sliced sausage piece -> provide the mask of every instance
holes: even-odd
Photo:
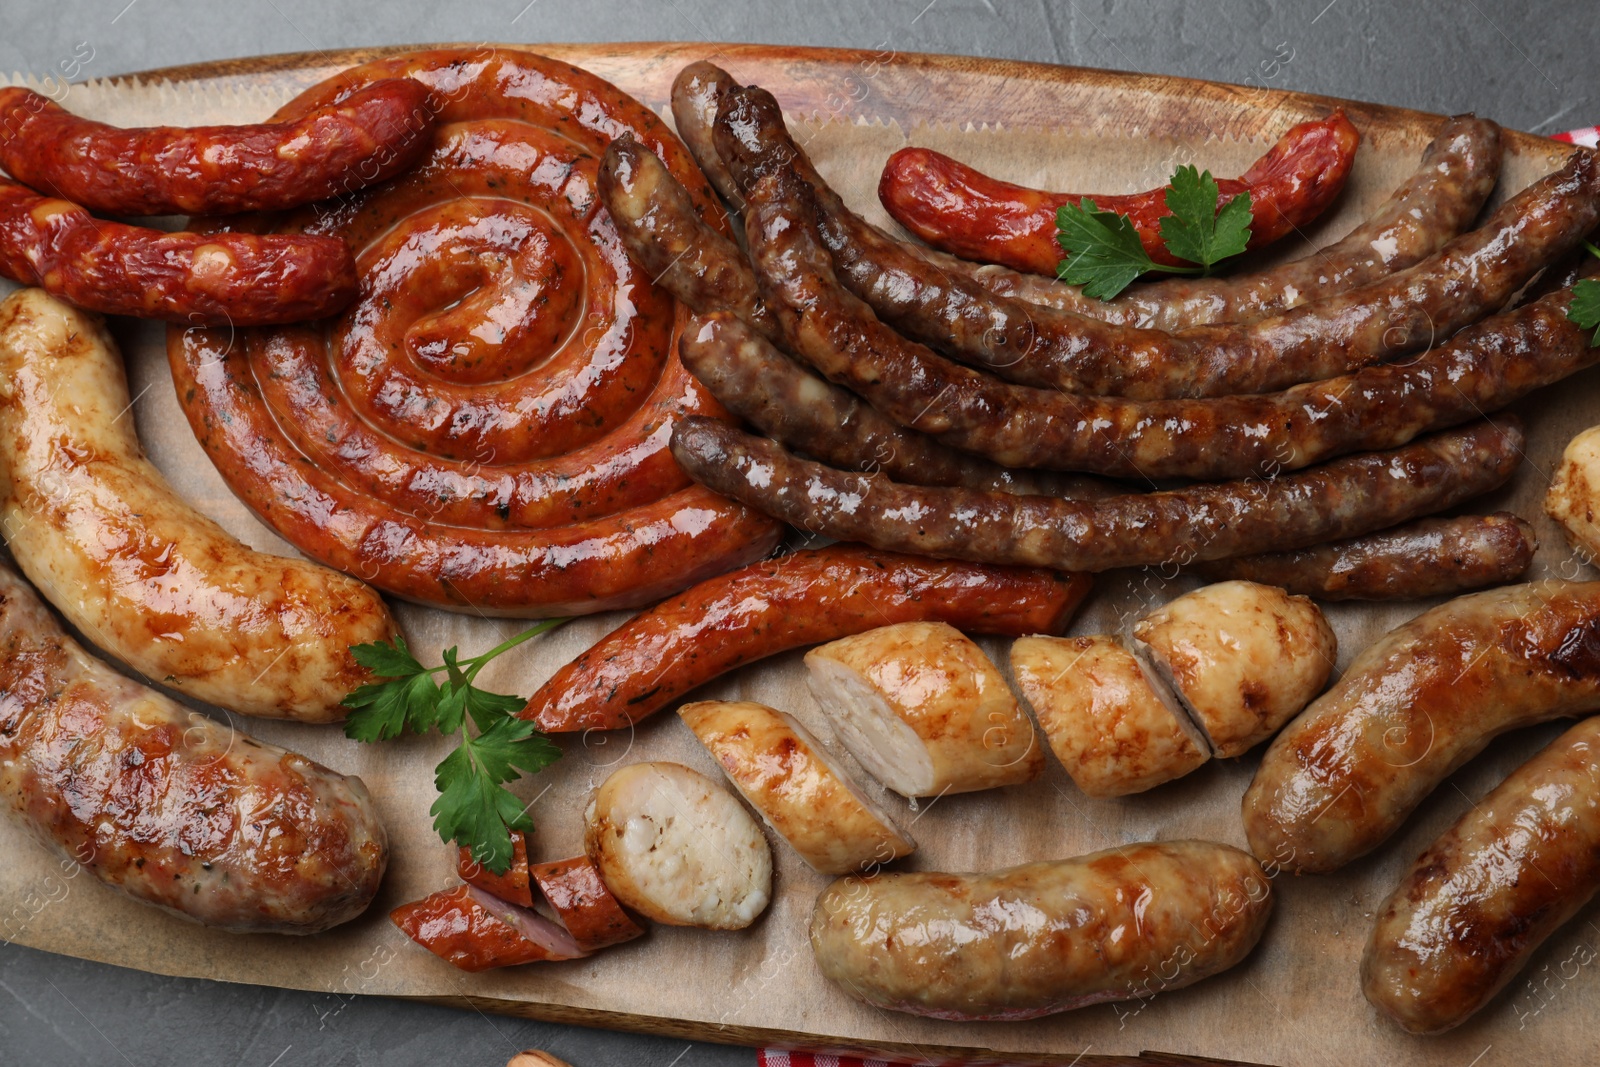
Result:
[[[553,911],[553,916],[585,952],[592,952],[637,938],[646,932],[646,928],[625,910],[606,886],[597,866],[585,856],[535,865],[528,871],[545,903]]]
[[[520,830],[509,830],[513,851],[511,863],[505,873],[497,875],[486,868],[473,857],[471,848],[463,847],[458,848],[457,873],[462,880],[503,900],[525,908],[533,907],[535,902],[531,885],[525,835]]]
[[[769,847],[758,825],[734,797],[700,773],[674,762],[646,762],[627,765],[614,772],[596,791],[586,811],[585,849],[609,888],[622,903],[649,918],[670,925],[732,931],[750,926],[770,902],[772,865]]]
[[[1600,582],[1574,583],[1547,581],[1503,588],[1456,598],[1402,625],[1363,651],[1337,683],[1279,734],[1265,754],[1242,804],[1246,832],[1255,855],[1291,871],[1318,873],[1334,870],[1375,848],[1396,831],[1418,804],[1448,775],[1509,729],[1600,709]]]
[[[810,689],[826,711],[840,740],[862,766],[891,789],[911,798],[980,790],[1030,781],[1044,770],[1044,756],[1030,719],[1019,707],[1002,675],[970,638],[942,622],[911,622],[882,627],[815,648],[805,656]]]
[[[564,929],[530,910],[510,903],[476,886],[464,885],[398,907],[390,913],[390,920],[417,943],[463,971],[474,972],[541,961],[575,959],[587,955]]]
[[[1600,558],[1600,425],[1579,433],[1566,446],[1561,461],[1545,498],[1545,509],[1548,515],[1562,525],[1573,545],[1587,554],[1590,561]]]
[[[1034,635],[1017,640],[1010,651],[1013,674],[1054,752],[1075,783],[1087,796],[1112,797],[1141,792],[1189,773],[1210,759],[1210,745],[1171,695],[1114,635],[1061,638]]]
[[[768,823],[813,869],[825,874],[840,874],[879,867],[914,851],[916,843],[895,825],[890,815],[864,793],[809,731],[791,716],[757,703],[705,701],[685,705],[678,714],[717,760],[731,782]]]
[[[1151,996],[1192,984],[1240,963],[1259,940],[1273,904],[1271,884],[1256,860],[1238,849],[1200,840],[1127,845],[1068,860],[1033,863],[985,874],[895,873],[840,878],[820,894],[811,919],[810,942],[821,972],[849,994],[880,1008],[957,1021],[1028,1019],[1101,1002]]]
[[[1459,819],[1421,854],[1380,910],[1362,960],[1362,986],[1367,1000],[1401,1027],[1413,1033],[1437,1033],[1460,1024],[1486,1005],[1526,964],[1533,951],[1594,897],[1600,882],[1600,719],[1594,716],[1571,728],[1522,766]]]
[[[1171,601],[1135,622],[1131,640],[1172,687],[1209,738],[1214,754],[1221,758],[1240,755],[1272,735],[1323,690],[1336,660],[1337,639],[1322,613],[1309,598],[1291,596],[1276,587],[1231,580],[1207,586]]]
[[[1455,594],[1509,582],[1526,573],[1539,544],[1531,523],[1504,511],[1485,516],[1425,519],[1370,534],[1296,550],[1269,553],[1196,564],[1186,570],[1212,581],[1239,579],[1281,587],[1287,592],[1328,601],[1414,599]]]

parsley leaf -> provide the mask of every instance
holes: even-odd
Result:
[[[1596,329],[1589,347],[1600,345],[1600,280],[1586,278],[1577,281],[1571,286],[1572,298],[1566,313],[1568,319],[1583,329]],[[1600,248],[1586,241],[1585,246],[1591,254],[1600,257]]]
[[[1250,237],[1251,199],[1248,191],[1241,192],[1219,210],[1220,189],[1210,172],[1200,172],[1191,164],[1179,168],[1173,175],[1164,199],[1171,214],[1160,219],[1159,226],[1164,244],[1174,256],[1208,269],[1221,260],[1245,251]]]
[[[533,637],[559,627],[566,619],[544,620],[478,657],[461,660],[456,646],[443,651],[441,666],[425,667],[411,653],[401,635],[394,641],[352,646],[353,657],[382,680],[360,686],[342,701],[351,711],[344,726],[347,737],[369,743],[395,738],[408,729],[420,734],[436,728],[445,737],[460,732],[459,746],[436,767],[435,784],[440,794],[430,811],[441,839],[468,847],[477,861],[495,874],[504,874],[512,859],[511,829],[533,832],[534,826],[520,799],[503,786],[521,777],[519,770],[535,774],[561,756],[561,751],[531,723],[513,717],[526,704],[522,698],[481,690],[473,682],[487,662]],[[469,715],[477,731],[476,736],[464,726]],[[433,676],[442,671],[447,675],[441,684]]]
[[[1241,192],[1219,210],[1220,189],[1212,175],[1187,164],[1174,173],[1164,196],[1170,214],[1159,219],[1160,232],[1165,247],[1175,257],[1196,265],[1184,266],[1155,263],[1146,252],[1139,233],[1128,216],[1098,209],[1090,198],[1082,198],[1079,205],[1064,204],[1057,212],[1057,239],[1065,253],[1057,267],[1057,278],[1082,287],[1085,296],[1110,301],[1142,274],[1154,271],[1179,274],[1206,274],[1217,262],[1246,250],[1253,216],[1249,192]]]

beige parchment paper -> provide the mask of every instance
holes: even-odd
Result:
[[[817,974],[804,934],[813,899],[826,882],[775,838],[775,900],[751,930],[732,934],[657,927],[643,940],[586,959],[468,976],[409,942],[386,919],[390,908],[454,883],[453,854],[430,830],[431,769],[449,747],[435,738],[359,746],[334,728],[256,721],[205,708],[240,731],[289,747],[366,782],[391,834],[393,857],[383,890],[365,917],[317,937],[239,936],[203,929],[131,902],[53,857],[6,819],[0,827],[0,937],[35,948],[161,973],[344,994],[494,998],[527,1011],[614,1025],[640,1025],[709,1040],[756,1040],[746,1028],[789,1031],[801,1045],[951,1047],[1072,1058],[1153,1050],[1281,1064],[1560,1064],[1588,1060],[1600,986],[1600,929],[1590,908],[1547,943],[1522,977],[1478,1019],[1441,1039],[1410,1038],[1380,1020],[1359,995],[1357,966],[1373,913],[1417,853],[1475,800],[1562,728],[1556,725],[1508,736],[1436,791],[1398,835],[1374,856],[1332,876],[1281,879],[1276,913],[1262,944],[1247,962],[1222,976],[1139,1003],[1100,1006],[1027,1023],[953,1024],[884,1013],[852,1001]],[[923,846],[906,865],[912,869],[981,870],[1149,839],[1199,837],[1245,846],[1238,806],[1260,750],[1137,797],[1101,801],[1082,796],[1053,760],[1044,779],[1019,787],[914,805],[886,796]],[[1063,189],[1119,193],[1157,186],[1178,162],[1192,161],[1223,175],[1241,172],[1266,146],[1229,140],[1177,143],[1151,131],[1105,136],[887,124],[863,119],[796,124],[814,160],[850,203],[878,222],[888,222],[873,193],[883,159],[907,142],[939,148],[1012,180]],[[113,324],[127,361],[139,434],[154,461],[188,500],[256,549],[293,552],[234,498],[192,437],[172,391],[160,325],[122,320]],[[644,759],[674,759],[718,777],[716,765],[669,710],[628,731],[562,742],[565,758],[519,788],[540,828],[532,849],[543,860],[578,853],[585,795],[618,764]],[[1536,523],[1542,542],[1534,576],[1594,577],[1542,511],[1541,499],[1560,451],[1571,436],[1600,417],[1600,375],[1590,372],[1519,404],[1530,432],[1527,459],[1511,488],[1476,502],[1475,512],[1509,507]],[[63,102],[76,111],[120,124],[256,121],[293,94],[289,89],[88,83],[69,87]],[[1298,255],[1349,230],[1411,170],[1427,137],[1390,136],[1365,142],[1338,210],[1274,255]],[[611,614],[579,621],[492,664],[480,684],[523,695],[625,617]],[[794,713],[827,738],[827,723],[805,687],[798,653],[744,669],[697,692],[696,697],[755,699]],[[1107,632],[1196,584],[1148,573],[1105,575],[1069,632]],[[444,646],[481,651],[521,625],[396,604],[412,646],[433,663]],[[1370,640],[1428,605],[1327,607],[1340,641],[1340,669]],[[1509,158],[1496,199],[1538,177],[1558,154]],[[985,648],[1004,669],[1006,642],[985,639]]]

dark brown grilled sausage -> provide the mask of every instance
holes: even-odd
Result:
[[[41,288],[85,309],[103,313],[162,319],[192,325],[241,325],[298,322],[327,316],[349,304],[357,294],[356,263],[343,241],[335,237],[273,234],[165,232],[95,219],[79,205],[41,196],[26,187],[0,178],[0,275]]]
[[[362,912],[377,892],[388,858],[387,836],[363,783],[207,718],[109,668],[73,640],[15,571],[0,563],[0,799],[44,845],[85,867],[100,881],[140,901],[204,924],[239,931],[309,934],[349,920]]]
[[[997,296],[965,277],[942,272],[855,217],[825,184],[814,184],[823,239],[837,264],[838,279],[894,327],[953,356],[1021,384],[1143,400],[1259,392],[1326,378],[1433,344],[1503,305],[1538,271],[1576,246],[1600,218],[1600,157],[1580,149],[1563,168],[1514,197],[1481,229],[1458,238],[1423,263],[1353,291],[1247,325],[1197,327],[1177,335],[1117,326]],[[724,92],[716,130],[717,148],[748,200],[762,177],[803,185],[815,174],[788,134],[771,94],[753,88]]]
[[[1362,960],[1362,985],[1367,1001],[1412,1033],[1438,1033],[1460,1024],[1487,1004],[1525,964],[1543,942],[1595,896],[1600,879],[1600,718],[1591,717],[1567,731],[1508,777],[1422,853],[1379,912]]]
[[[1193,566],[1192,572],[1210,581],[1240,579],[1284,588],[1290,592],[1329,601],[1417,599],[1459,593],[1513,581],[1528,570],[1538,543],[1531,524],[1507,511],[1490,515],[1422,520],[1373,534],[1298,550],[1216,561]]]
[[[678,134],[722,198],[736,210],[743,211],[743,202],[736,183],[718,154],[714,142],[714,127],[722,92],[736,84],[727,72],[707,61],[698,61],[684,67],[675,78],[671,90],[671,107]]]
[[[723,405],[781,443],[843,470],[876,470],[899,481],[919,485],[961,486],[1007,493],[1084,498],[1107,495],[1116,491],[1110,484],[1088,476],[1052,472],[1011,470],[948,448],[915,431],[903,429],[848,391],[825,381],[783,354],[745,323],[727,312],[691,318],[680,343],[680,356],[687,367]]]
[[[364,86],[296,121],[242,126],[118,128],[76,116],[37,93],[18,87],[0,90],[0,163],[11,176],[39,191],[77,203],[92,211],[115,215],[223,214],[288,208],[367,187],[408,168],[427,147],[435,113],[428,105],[428,90],[419,82],[401,77]]]
[[[1406,363],[1368,367],[1344,377],[1265,395],[1158,401],[1082,396],[1016,386],[945,360],[878,321],[869,308],[840,287],[818,233],[810,189],[789,170],[765,174],[747,190],[746,226],[754,264],[793,351],[899,423],[1007,466],[1078,470],[1115,477],[1229,479],[1294,469],[1358,450],[1396,447],[1424,432],[1468,421],[1600,360],[1585,331],[1566,318],[1569,289],[1474,325],[1451,341]]]
[[[1121,567],[1177,564],[1300,547],[1368,532],[1437,511],[1504,484],[1520,461],[1523,435],[1516,423],[1501,428],[1485,422],[1439,434],[1393,451],[1346,457],[1315,469],[1258,481],[1200,485],[1172,491],[1079,501],[951,488],[909,487],[876,474],[851,474],[793,457],[776,444],[711,420],[691,418],[674,425],[673,455],[692,477],[718,492],[813,533],[884,549],[937,557],[1095,572]]]

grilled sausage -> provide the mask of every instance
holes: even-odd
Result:
[[[541,961],[574,959],[587,955],[567,933],[554,922],[469,884],[396,907],[390,914],[391,921],[417,943],[463,971],[474,972]]]
[[[1437,1033],[1458,1025],[1484,1007],[1525,965],[1533,952],[1593,897],[1600,886],[1600,816],[1595,799],[1600,793],[1600,718],[1588,718],[1557,738],[1477,803],[1419,856],[1380,909],[1362,960],[1362,987],[1368,1001],[1408,1032]]]
[[[143,454],[129,414],[131,403],[120,357],[102,322],[34,288],[15,293],[0,304],[0,529],[20,567],[66,617],[104,651],[150,678],[198,699],[246,714],[313,722],[341,720],[345,696],[372,676],[351,657],[350,646],[394,639],[397,626],[376,592],[354,579],[308,562],[252,551],[184,502]]]
[[[1545,512],[1563,527],[1567,537],[1587,563],[1600,558],[1600,427],[1591,427],[1575,436],[1564,449],[1561,460],[1544,501]]]
[[[658,117],[616,87],[564,63],[510,49],[415,52],[367,63],[309,89],[278,114],[291,122],[359,86],[398,77],[419,81],[440,101],[439,125],[420,164],[404,175],[342,202],[259,222],[281,229],[339,234],[359,250],[364,292],[354,308],[325,328],[260,331],[168,331],[169,357],[185,414],[228,484],[266,523],[307,554],[401,596],[445,608],[524,616],[592,612],[646,604],[707,576],[763,556],[780,536],[777,525],[692,486],[667,451],[670,420],[680,414],[726,415],[675,358],[676,334],[686,313],[629,260],[595,191],[600,156],[611,139],[629,132],[661,158],[709,220],[718,218],[709,187]]]
[[[777,179],[780,188],[811,191],[820,212],[821,240],[836,260],[839,280],[894,327],[957,358],[1026,385],[1146,400],[1266,391],[1331,377],[1398,354],[1428,347],[1502,306],[1540,270],[1576,246],[1600,218],[1600,157],[1580,149],[1563,168],[1511,198],[1482,229],[1459,237],[1424,262],[1358,289],[1246,325],[1199,326],[1178,335],[1121,327],[997,296],[963,276],[941,274],[920,257],[857,220],[812,169],[786,131],[776,100],[757,88],[724,92],[716,130],[717,148],[751,202],[756,182]],[[747,202],[746,227],[754,247],[758,213]]]
[[[1272,906],[1271,884],[1254,859],[1237,849],[1201,840],[1126,845],[1070,860],[1034,863],[984,874],[898,873],[841,878],[820,894],[809,926],[812,951],[823,974],[850,994],[877,1007],[950,1020],[1021,1020],[1107,1001],[1146,997],[1192,984],[1240,963],[1259,940]]]
[[[1494,186],[1501,163],[1500,129],[1495,123],[1462,115],[1446,122],[1427,149],[1417,171],[1361,226],[1336,243],[1292,263],[1234,277],[1174,279],[1137,286],[1109,302],[1083,296],[1076,287],[1009,268],[979,264],[910,244],[901,245],[926,260],[933,270],[970,278],[996,294],[1126,326],[1173,331],[1206,324],[1247,322],[1371,282],[1428,258],[1473,221]],[[672,105],[677,130],[724,199],[743,210],[743,198],[715,148],[713,131],[721,94],[735,84],[727,73],[704,61],[684,67],[673,84]],[[829,240],[841,235],[824,231]]]
[[[629,915],[606,886],[596,865],[584,855],[574,858],[535,865],[530,872],[542,898],[539,903],[549,908],[552,915],[584,951],[592,952],[640,937],[646,932],[646,927]]]
[[[1329,872],[1372,850],[1389,837],[1440,782],[1506,730],[1600,708],[1600,583],[1540,582],[1459,597],[1408,622],[1364,650],[1336,684],[1281,732],[1266,752],[1242,804],[1246,832],[1256,856],[1271,857],[1286,869],[1311,873]]]
[[[1175,599],[1141,617],[1129,634],[1135,647],[1168,683],[1210,742],[1213,753],[1220,758],[1240,756],[1273,734],[1323,690],[1338,654],[1336,636],[1318,608],[1305,597],[1292,597],[1279,588],[1243,581],[1229,581],[1210,585]]]
[[[745,663],[797,647],[827,641],[897,621],[942,620],[968,632],[1013,635],[1056,632],[1063,627],[1090,588],[1087,578],[1038,570],[940,562],[842,545],[797,552],[713,578],[632,618],[551,676],[519,714],[549,733],[617,729],[637,722],[695,687]]]
[[[530,877],[526,838],[522,831],[513,829],[509,833],[512,845],[511,863],[503,874],[496,875],[475,859],[471,848],[463,846],[458,849],[457,874],[463,881],[507,902],[527,908],[534,907],[534,894]]]
[[[1053,277],[1064,254],[1057,240],[1057,213],[1061,207],[1090,200],[1098,210],[1126,216],[1153,262],[1170,265],[1183,263],[1166,248],[1159,223],[1172,214],[1167,204],[1167,186],[1135,194],[1090,196],[1039,191],[996,179],[941,153],[918,147],[903,147],[885,162],[878,186],[878,199],[893,218],[928,244],[967,259],[998,264]],[[1295,125],[1238,179],[1218,178],[1219,205],[1248,193],[1251,216],[1249,248],[1261,248],[1313,222],[1339,196],[1355,157],[1360,135],[1341,110],[1331,116]]]
[[[846,771],[830,758],[824,746],[791,716],[752,702],[701,701],[686,705],[678,712],[742,795],[807,864],[820,873],[835,875],[882,866],[914,851],[915,842],[896,826],[890,815],[863,793]]]
[[[1153,679],[1145,666],[1113,635],[1056,638],[1040,636],[1020,638],[1011,648],[1011,664],[1019,689],[1032,708],[1054,753],[1083,794],[1097,797],[1112,797],[1141,792],[1192,772],[1211,758],[1209,743],[1162,684]]]
[[[1044,771],[1044,756],[1030,719],[1018,705],[1002,675],[972,640],[944,622],[906,622],[876,628],[813,648],[805,657],[810,690],[828,715],[837,737],[868,772],[893,790],[909,797],[932,797],[1019,784],[1035,779]]]
[[[426,148],[435,111],[422,84],[402,77],[360,86],[340,99],[290,122],[240,126],[120,129],[76,116],[36,92],[18,87],[0,90],[0,164],[15,179],[43,193],[78,203],[91,211],[114,215],[207,215],[289,208],[374,185],[408,168]]]
[[[1266,395],[1159,401],[1080,396],[1005,383],[942,359],[889,328],[839,286],[819,238],[808,190],[790,171],[778,170],[748,188],[747,229],[754,261],[793,349],[830,379],[851,389],[897,422],[1008,466],[1083,470],[1116,477],[1221,479],[1291,469],[1359,449],[1395,447],[1428,430],[1469,421],[1600,360],[1586,333],[1566,317],[1570,288],[1472,326],[1451,341],[1401,365],[1370,366],[1347,376]]]
[[[331,314],[348,305],[358,292],[355,264],[348,247],[337,238],[318,235],[255,234],[238,232],[170,233],[95,219],[82,206],[46,197],[0,177],[0,275],[27,285],[36,285],[83,308],[99,312],[168,320],[191,325],[244,325],[299,322]]]
[[[735,931],[752,925],[771,900],[772,860],[763,832],[736,799],[699,772],[675,763],[651,762],[626,765],[611,774],[594,793],[586,811],[585,851],[617,898],[633,910],[663,924]]]
[[[1292,593],[1329,601],[1412,599],[1455,594],[1512,581],[1526,572],[1539,545],[1531,525],[1510,512],[1498,512],[1491,515],[1422,520],[1356,538],[1295,550],[1195,564],[1189,571],[1212,581],[1238,579],[1278,586]]]
[[[1393,451],[1347,456],[1318,468],[1261,480],[1207,484],[1155,493],[1082,500],[1000,494],[967,489],[905,486],[876,474],[848,474],[792,456],[777,445],[712,420],[685,419],[674,427],[673,452],[689,474],[717,491],[810,532],[888,550],[940,557],[1094,572],[1129,566],[1171,565],[1293,548],[1351,536],[1440,510],[1504,484],[1521,460],[1521,427],[1482,423],[1434,435]]]
[[[0,797],[36,838],[55,851],[80,863],[102,882],[140,901],[204,924],[241,932],[315,933],[352,919],[364,910],[376,894],[388,857],[388,839],[363,783],[201,716],[94,660],[69,636],[17,574],[0,564],[0,748]]]

